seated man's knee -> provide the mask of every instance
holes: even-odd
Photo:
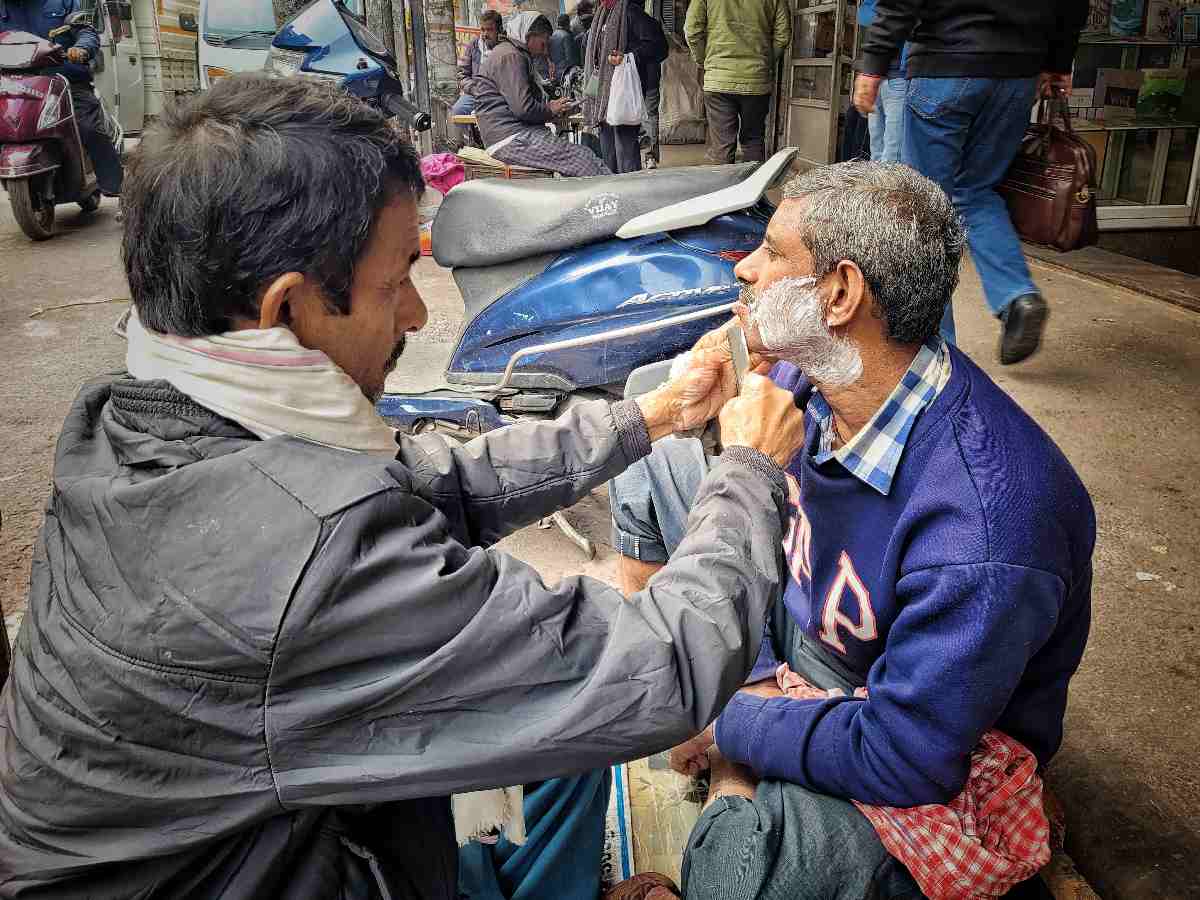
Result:
[[[779,831],[769,809],[756,800],[738,796],[725,796],[717,799],[705,809],[694,827],[685,850],[682,868],[682,889],[685,900],[753,900],[760,896],[774,868],[779,849]]]
[[[609,483],[609,490],[613,524],[613,546],[622,556],[648,563],[665,563],[686,532],[687,515],[707,470],[707,463],[700,440],[668,438],[657,442],[651,455],[635,463]]]

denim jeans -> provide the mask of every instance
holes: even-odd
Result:
[[[965,221],[972,258],[981,279],[988,307],[999,317],[1018,296],[1037,292],[1003,199],[995,190],[1015,157],[1027,127],[1036,91],[1035,78],[920,78],[910,78],[906,104],[903,161],[938,184],[948,193]],[[941,329],[949,341],[954,339],[953,311],[948,305]]]
[[[869,116],[871,160],[883,162],[897,162],[901,161],[904,131],[905,100],[907,93],[908,82],[906,78],[887,78],[881,83],[876,109]]]
[[[870,822],[847,800],[822,794],[783,780],[763,779],[752,798],[728,796],[715,800],[701,815],[689,839],[683,860],[682,883],[684,900],[825,900],[836,897],[850,900],[917,900],[923,895],[905,867],[887,852]],[[779,656],[810,683],[823,688],[838,688],[849,694],[863,683],[796,628],[781,599],[773,612],[773,639]]]

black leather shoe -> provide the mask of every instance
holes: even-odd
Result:
[[[1001,365],[1009,365],[1021,362],[1035,353],[1039,347],[1048,313],[1048,306],[1039,294],[1028,294],[1019,297],[1011,303],[1001,316],[1002,328],[999,352],[999,357]]]

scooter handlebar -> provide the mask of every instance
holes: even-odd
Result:
[[[430,130],[432,124],[430,115],[406,99],[398,93],[391,93],[384,98],[383,105],[386,112],[399,118],[407,125],[416,131],[421,132]]]

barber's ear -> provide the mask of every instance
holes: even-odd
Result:
[[[293,312],[290,304],[298,299],[298,295],[305,283],[305,276],[297,272],[290,272],[280,276],[267,287],[260,302],[260,310],[259,329],[267,329],[278,326],[290,326]]]
[[[832,329],[846,326],[850,324],[867,302],[867,285],[861,271],[855,263],[843,259],[830,276],[830,293],[826,316],[826,325]]]

